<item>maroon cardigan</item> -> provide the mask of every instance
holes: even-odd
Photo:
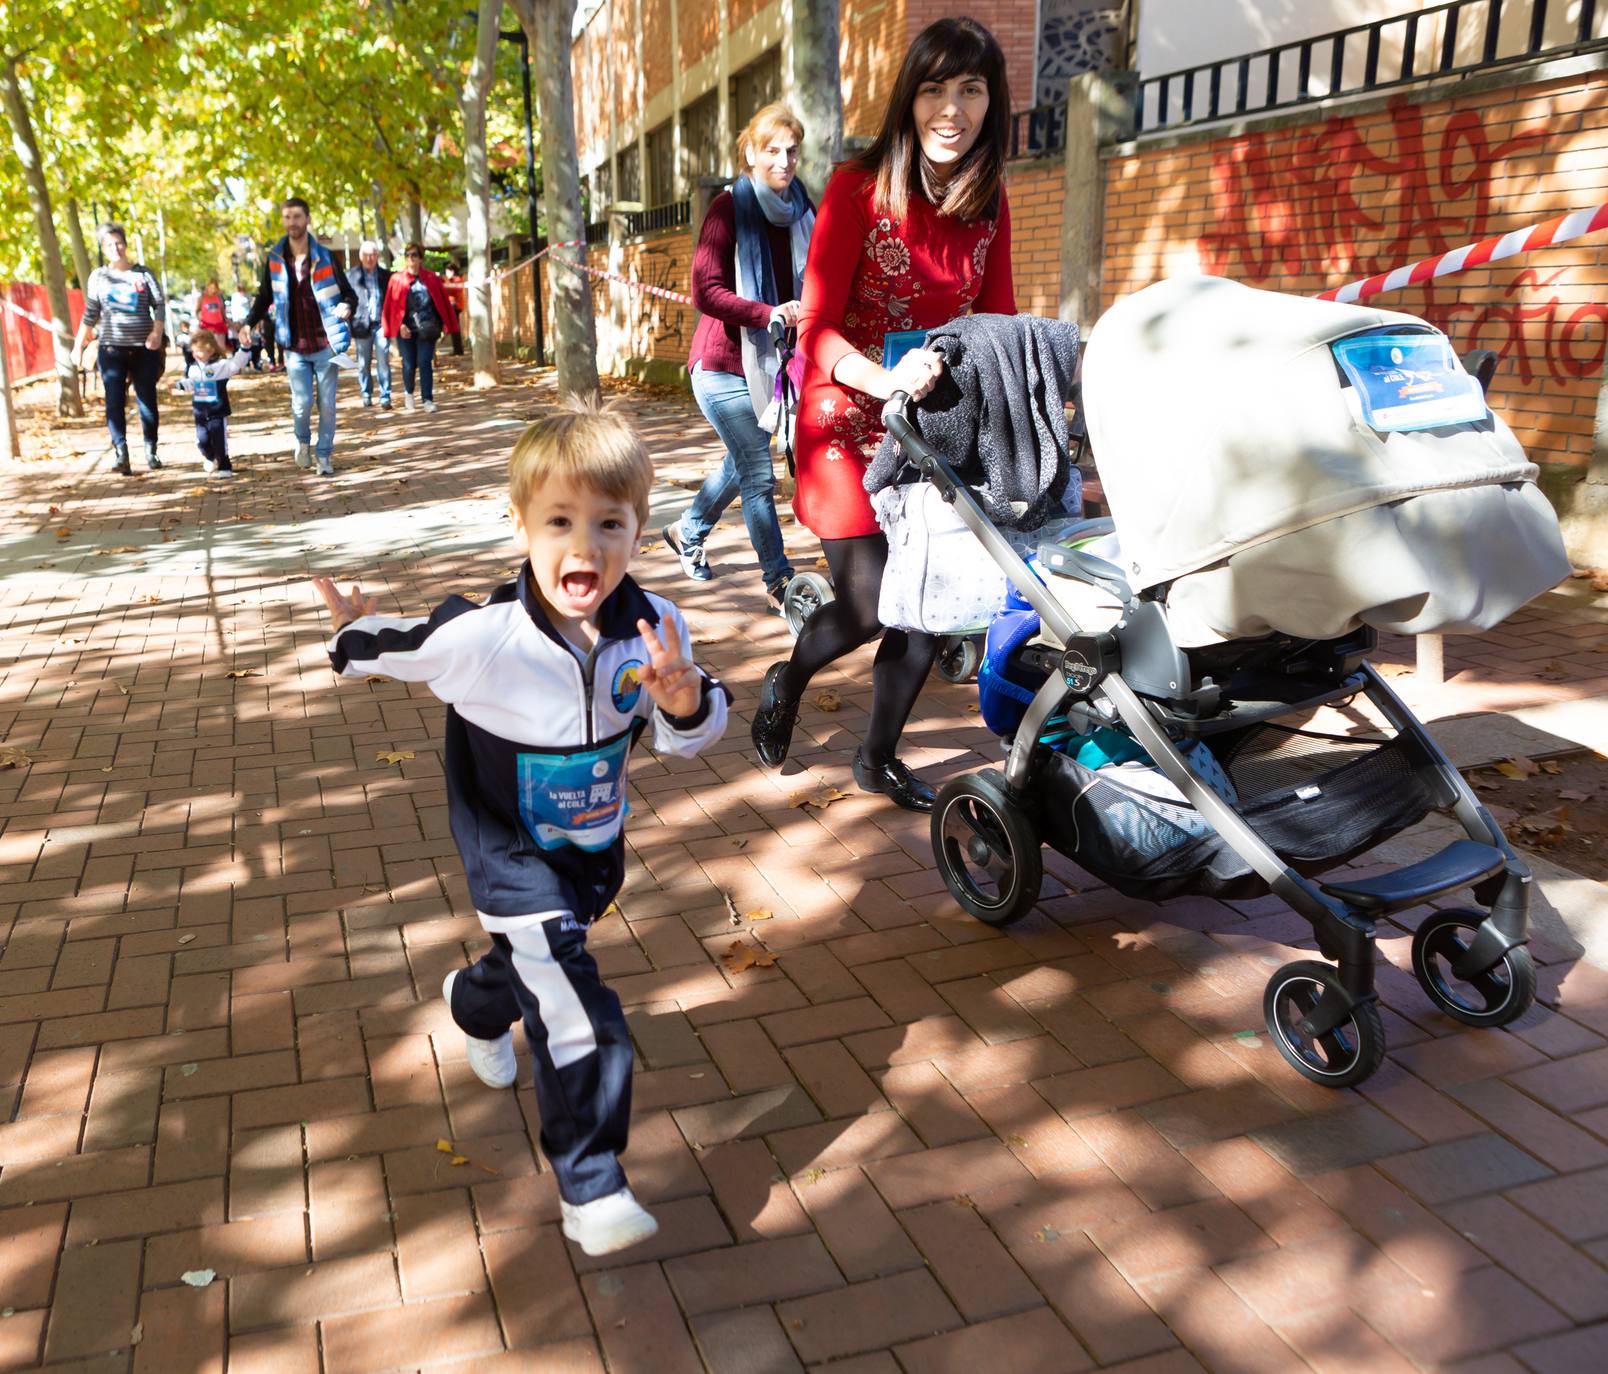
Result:
[[[700,362],[705,371],[743,375],[739,328],[765,328],[774,306],[740,297],[735,291],[735,265],[736,239],[734,203],[730,192],[722,192],[712,201],[706,214],[692,264],[691,295],[700,314],[687,363],[689,372]],[[793,281],[790,228],[767,224],[776,279],[780,283]],[[794,298],[784,293],[783,301]]]

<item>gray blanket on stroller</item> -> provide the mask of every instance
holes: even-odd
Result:
[[[994,522],[1030,531],[1077,500],[1067,501],[1069,480],[1077,480],[1069,460],[1065,401],[1074,379],[1079,337],[1076,324],[1028,315],[966,315],[929,332],[927,345],[945,358],[946,370],[931,392],[913,407],[912,417],[922,437],[943,453],[968,486],[974,487]],[[904,459],[895,441],[887,435],[862,479],[871,494],[897,482]]]

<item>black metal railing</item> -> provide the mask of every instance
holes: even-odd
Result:
[[[626,236],[637,236],[664,230],[685,227],[691,223],[691,203],[690,198],[663,204],[640,211],[627,213],[623,218]]]
[[[1578,0],[1578,12],[1571,20],[1562,1],[1536,0],[1451,0],[1439,5],[1251,53],[1141,80],[1135,95],[1135,131],[1146,132],[1290,106],[1314,100],[1378,90],[1603,45],[1608,9],[1592,0]]]
[[[1065,102],[1034,107],[1016,112],[1012,117],[1008,157],[1012,160],[1044,156],[1062,151],[1065,147],[1067,107]]]
[[[609,223],[606,219],[588,223],[585,227],[585,240],[588,246],[592,246],[608,242]]]

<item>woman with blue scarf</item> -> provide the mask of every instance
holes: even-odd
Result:
[[[688,510],[663,533],[690,579],[707,582],[712,575],[703,545],[725,508],[740,494],[747,528],[773,608],[780,612],[791,570],[775,509],[771,437],[779,419],[779,357],[768,331],[773,320],[794,327],[815,208],[795,173],[804,127],[785,105],[771,103],[757,113],[738,138],[739,166],[748,169],[711,203],[704,220],[692,268],[692,298],[701,313],[688,361],[695,399],[727,449],[722,465],[708,477]]]

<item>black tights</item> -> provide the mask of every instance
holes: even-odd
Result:
[[[860,752],[871,767],[879,767],[895,758],[899,737],[940,648],[941,636],[883,627],[877,615],[881,582],[888,555],[885,535],[879,534],[821,541],[834,584],[834,599],[808,617],[777,689],[784,698],[798,700],[817,671],[880,634],[882,639],[873,664],[870,723]]]

